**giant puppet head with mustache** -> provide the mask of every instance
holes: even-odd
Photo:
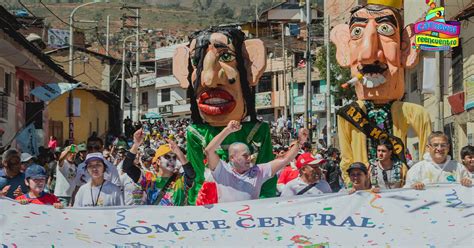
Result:
[[[339,64],[344,67],[350,67],[353,77],[364,77],[354,85],[358,100],[371,100],[379,104],[401,99],[404,93],[404,69],[413,67],[417,64],[419,51],[410,46],[416,40],[412,23],[403,29],[403,20],[397,8],[401,8],[401,1],[388,0],[384,2],[385,5],[375,3],[384,1],[371,0],[368,5],[355,7],[351,11],[350,24],[339,24],[332,29],[330,37],[337,49],[336,58]],[[393,2],[391,8],[386,2]]]
[[[194,124],[207,123],[213,126],[225,126],[230,120],[242,120],[246,117],[250,117],[250,120],[256,120],[255,101],[255,93],[251,87],[257,84],[266,67],[266,55],[264,46],[262,41],[258,39],[245,40],[245,33],[234,27],[215,27],[196,32],[190,36],[190,45],[177,48],[173,58],[173,73],[180,83],[181,87],[186,88],[191,99],[191,105],[192,119]]]

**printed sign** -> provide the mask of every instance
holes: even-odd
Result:
[[[50,47],[57,48],[67,46],[69,45],[69,32],[68,30],[54,29],[48,29],[48,43]]]
[[[430,185],[423,191],[407,189],[392,190],[378,194],[366,192],[359,192],[352,195],[345,193],[320,195],[311,197],[275,198],[201,206],[181,207],[168,207],[140,206],[124,208],[111,208],[55,209],[51,206],[37,205],[22,205],[5,199],[0,199],[0,247],[35,247],[40,244],[44,247],[178,247],[186,246],[219,247],[409,247],[471,247],[474,242],[472,231],[474,223],[473,198],[474,188],[463,187],[457,184]]]
[[[414,27],[415,34],[415,41],[412,45],[414,48],[429,51],[441,51],[448,50],[453,47],[457,47],[459,44],[460,22],[452,21],[445,21],[444,16],[444,7],[436,7],[435,1],[427,1],[430,7],[430,8],[425,17],[425,21],[417,22]]]

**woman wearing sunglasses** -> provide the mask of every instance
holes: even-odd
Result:
[[[123,171],[136,183],[141,186],[146,198],[146,205],[178,206],[185,205],[186,201],[186,188],[191,187],[194,179],[194,171],[188,162],[184,154],[174,141],[168,140],[168,144],[162,145],[156,150],[154,157],[150,157],[142,158],[152,163],[153,170],[138,167],[133,164],[139,148],[142,145],[145,134],[140,128],[134,134],[134,143],[127,154],[123,163]]]

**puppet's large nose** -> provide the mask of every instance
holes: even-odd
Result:
[[[201,84],[206,87],[213,88],[217,87],[225,81],[227,77],[224,71],[219,62],[219,55],[215,52],[211,50],[206,55],[203,62],[203,70],[201,76]]]
[[[371,64],[377,61],[383,61],[384,57],[381,44],[377,30],[377,25],[374,21],[370,21],[365,28],[364,33],[362,38],[362,43],[359,49],[358,61],[363,64]]]

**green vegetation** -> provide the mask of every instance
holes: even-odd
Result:
[[[337,63],[336,58],[336,48],[334,44],[330,43],[330,76],[331,84],[335,87],[333,87],[331,92],[335,99],[355,99],[355,94],[354,87],[350,87],[345,89],[340,86],[345,83],[351,79],[351,73],[349,68],[343,68]],[[324,48],[319,50],[319,51],[316,55],[315,63],[315,67],[320,71],[320,75],[324,75],[323,77],[325,80],[326,70],[326,48]]]

